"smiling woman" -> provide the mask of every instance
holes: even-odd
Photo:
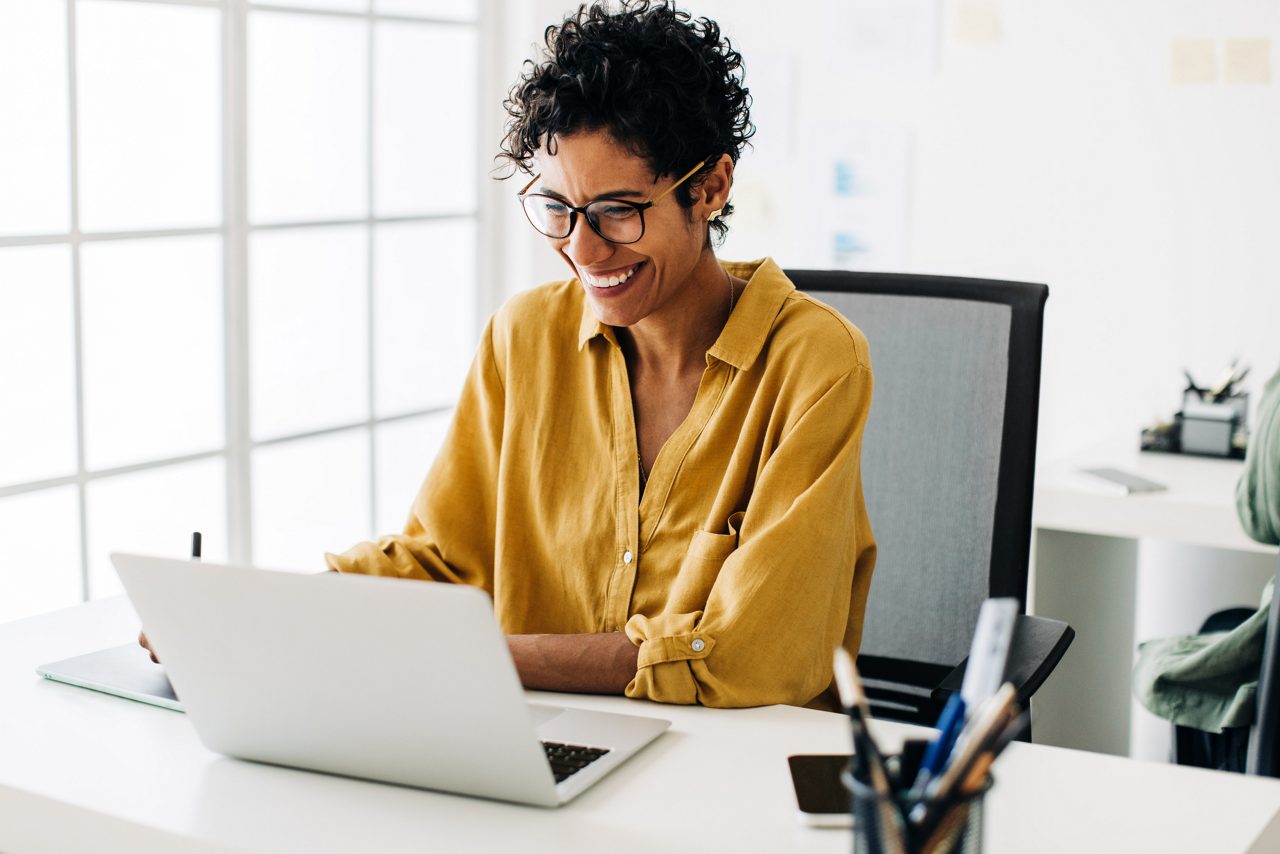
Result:
[[[822,702],[830,687],[832,651],[841,644],[856,654],[876,551],[861,492],[860,449],[872,386],[866,341],[841,315],[798,291],[773,261],[720,262],[712,247],[726,229],[735,164],[751,132],[741,58],[715,24],[662,3],[628,2],[613,12],[601,4],[585,6],[546,33],[546,53],[527,63],[506,104],[510,119],[501,157],[533,177],[517,195],[529,221],[568,265],[573,278],[531,290],[509,301],[488,324],[444,446],[421,490],[404,531],[326,558],[334,570],[478,585],[490,592],[521,676],[527,687],[620,693],[659,701],[724,706]]]

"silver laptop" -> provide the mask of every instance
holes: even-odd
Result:
[[[570,709],[527,702],[487,594],[472,587],[330,573],[309,575],[115,553],[111,558],[172,684],[203,743],[212,750],[240,758],[367,779],[544,806],[565,804],[669,728],[668,720]]]

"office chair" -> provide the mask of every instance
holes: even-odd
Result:
[[[1179,724],[1174,725],[1173,761],[1178,764],[1269,777],[1280,777],[1280,568],[1278,568],[1271,602],[1269,606],[1256,691],[1256,710],[1253,724],[1224,728],[1219,732],[1210,732]],[[1210,615],[1200,627],[1199,634],[1230,632],[1255,615],[1256,608],[1238,607],[1221,610]]]
[[[1278,568],[1269,615],[1257,694],[1257,710],[1254,724],[1251,731],[1246,769],[1247,773],[1268,777],[1280,777],[1280,568]]]
[[[858,661],[875,715],[932,726],[950,693],[959,690],[980,604],[988,597],[1016,597],[1025,612],[1030,544],[1043,308],[1049,290],[1044,285],[937,276],[797,270],[786,272],[797,287],[841,312],[863,331],[869,340],[875,388],[862,448],[862,484],[878,551]],[[1052,672],[1075,635],[1067,623],[1023,614],[1019,619],[1007,674],[1024,704]]]

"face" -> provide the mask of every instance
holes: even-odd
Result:
[[[580,213],[569,237],[549,241],[580,280],[597,319],[612,326],[628,326],[664,311],[677,311],[691,283],[691,275],[704,250],[707,212],[715,209],[702,192],[696,192],[694,208],[685,210],[671,193],[643,212],[645,229],[639,242],[614,245],[597,234]],[[644,202],[664,192],[679,176],[661,176],[656,182],[647,163],[618,144],[606,132],[585,132],[558,138],[555,155],[542,151],[536,164],[542,175],[528,192],[552,195],[579,207],[605,197]]]

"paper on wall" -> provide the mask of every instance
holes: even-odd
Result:
[[[804,160],[807,176],[806,210],[804,232],[807,238],[805,255],[807,264],[831,268],[886,271],[903,270],[907,265],[913,141],[912,131],[903,127],[850,123],[818,127],[807,142]]]
[[[939,0],[827,0],[824,27],[828,35],[829,67],[857,73],[895,77],[920,78],[935,75],[938,67]]]

